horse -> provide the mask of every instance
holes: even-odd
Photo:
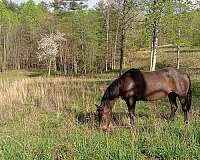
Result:
[[[98,106],[97,104],[97,111],[99,119],[99,124],[101,129],[105,131],[110,130],[110,124],[112,112],[112,108],[117,99],[121,97],[125,101],[127,105],[130,119],[130,127],[133,128],[135,127],[135,123],[134,119],[135,115],[135,106],[137,101],[156,101],[168,96],[169,101],[171,105],[171,112],[169,117],[169,121],[174,121],[175,113],[177,109],[177,105],[176,98],[178,98],[181,104],[184,115],[184,122],[188,124],[188,113],[191,107],[192,96],[191,85],[191,81],[189,75],[185,73],[183,73],[176,69],[169,67],[154,71],[148,72],[142,71],[138,69],[133,68],[127,71],[112,82],[105,91],[103,96],[101,100],[101,104]]]

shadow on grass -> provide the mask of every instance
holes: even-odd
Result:
[[[88,125],[89,127],[94,128],[98,127],[99,123],[99,119],[97,113],[95,112],[85,112],[87,113],[81,112],[76,112],[75,115],[76,121],[77,119],[78,124],[84,125]],[[129,114],[124,112],[113,112],[111,122],[113,126],[118,127],[129,127]],[[140,113],[136,113],[136,118],[141,117],[139,118],[149,119],[152,115],[142,112],[138,112]],[[164,120],[168,120],[168,115],[164,114],[160,114],[155,116],[157,118],[159,118]]]

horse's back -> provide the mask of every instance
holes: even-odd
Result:
[[[141,100],[154,100],[159,99],[164,97],[168,94],[169,90],[169,89],[167,86],[167,79],[164,73],[165,72],[167,72],[167,70],[162,70],[164,71],[159,70],[159,71],[148,72],[142,71],[138,69],[129,69],[121,78],[121,86],[122,96],[126,97],[125,98],[129,96],[134,96],[136,99]]]
[[[174,80],[173,79],[170,75],[174,70],[170,68],[165,68],[163,69],[151,72],[143,72],[144,77],[146,84],[146,89],[144,97],[144,99],[149,100],[157,100],[165,97],[171,92],[172,88],[175,88],[173,84],[172,86],[173,83],[169,83]]]
[[[173,92],[179,95],[186,95],[189,87],[188,78],[187,74],[182,73],[176,69],[172,68],[168,67],[170,68],[166,68],[155,71],[149,72],[142,71],[138,69],[131,69],[129,70],[121,77],[122,81],[122,90],[123,92],[127,91],[126,94],[129,95],[133,95],[133,94],[138,98],[136,99],[147,100],[155,100],[160,99],[167,96],[169,93]]]
[[[165,79],[165,83],[164,81],[162,82],[166,84],[166,88],[168,88],[168,93],[173,92],[180,96],[184,96],[187,95],[188,89],[189,91],[189,86],[190,82],[188,74],[182,72],[174,68],[170,67],[162,69],[154,72],[158,74],[158,76],[164,77],[163,78]],[[149,73],[151,73],[150,71]]]

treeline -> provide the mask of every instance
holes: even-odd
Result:
[[[162,45],[171,44],[177,47],[177,67],[179,67],[179,58],[182,46],[200,46],[200,11],[198,5],[189,0],[145,0],[139,1],[135,0],[121,0],[123,1],[114,0],[100,1],[94,9],[87,8],[85,0],[80,1],[74,0],[67,0],[59,1],[55,0],[51,3],[47,4],[43,2],[36,4],[31,0],[21,4],[17,4],[11,1],[5,0],[0,1],[0,71],[4,71],[12,69],[35,69],[48,68],[48,61],[39,61],[37,54],[38,50],[38,41],[46,35],[53,33],[60,32],[65,34],[65,44],[59,48],[59,53],[53,63],[52,61],[52,67],[55,71],[59,71],[63,74],[83,74],[100,72],[117,69],[122,70],[126,53],[134,53],[137,49],[149,47],[150,59],[150,69],[155,71],[157,46]]]

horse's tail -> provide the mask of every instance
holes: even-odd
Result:
[[[187,75],[187,76],[189,80],[189,87],[187,95],[187,111],[189,111],[191,107],[192,99],[192,93],[191,84],[191,80],[189,75]]]

